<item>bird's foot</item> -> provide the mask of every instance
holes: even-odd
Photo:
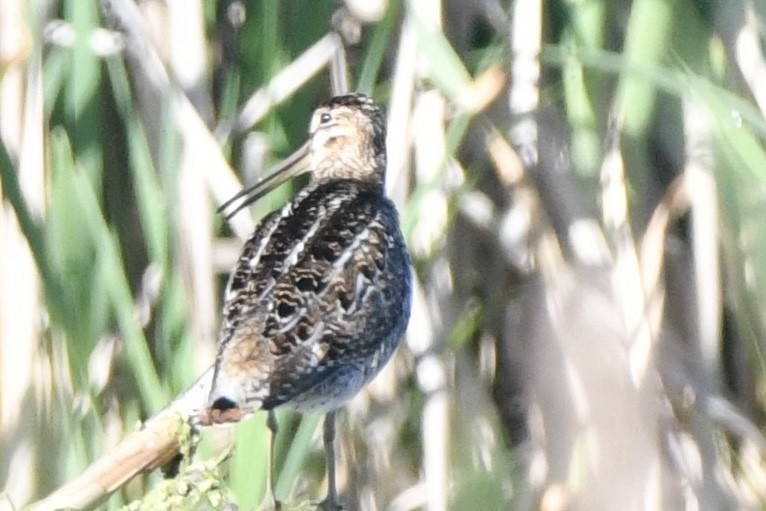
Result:
[[[323,511],[344,511],[345,508],[343,506],[337,499],[331,498],[328,497],[322,501],[318,504],[317,509]]]

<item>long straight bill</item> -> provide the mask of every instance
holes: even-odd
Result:
[[[309,158],[310,142],[306,143],[272,169],[262,178],[251,187],[245,188],[232,197],[218,208],[218,213],[225,213],[225,218],[229,219],[245,207],[253,203],[284,182],[309,170]],[[232,211],[226,212],[227,208]]]

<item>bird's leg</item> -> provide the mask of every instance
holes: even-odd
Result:
[[[335,427],[335,419],[336,411],[334,410],[327,413],[324,421],[323,438],[326,463],[326,471],[328,483],[328,491],[325,500],[320,503],[319,507],[324,510],[331,511],[335,511],[343,509],[337,498],[336,482],[335,477],[335,451],[334,447]]]
[[[273,410],[269,410],[266,423],[267,427],[270,431],[269,448],[268,459],[269,457],[269,464],[267,474],[267,501],[264,507],[266,509],[271,509],[278,511],[281,509],[281,502],[276,499],[274,489],[275,480],[274,476],[275,454],[275,441],[278,430],[278,422],[275,414]]]

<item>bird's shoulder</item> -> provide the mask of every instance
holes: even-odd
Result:
[[[389,199],[375,186],[350,180],[339,180],[309,186],[281,208],[264,218],[245,245],[228,283],[225,298],[224,321],[233,328],[241,319],[254,315],[259,316],[265,337],[279,335],[298,336],[277,345],[287,347],[311,336],[313,328],[320,320],[331,321],[335,311],[351,310],[387,278],[391,266],[409,265],[408,259],[394,263],[388,259],[406,257],[395,208]]]

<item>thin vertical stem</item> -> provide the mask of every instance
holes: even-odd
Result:
[[[334,410],[327,413],[325,417],[323,432],[323,438],[326,463],[326,470],[328,482],[328,489],[327,496],[321,506],[326,509],[334,509],[338,507],[336,481],[335,458],[334,442],[335,434],[335,423],[336,411]]]
[[[538,162],[538,142],[537,125],[533,115],[539,105],[540,56],[542,40],[542,3],[538,0],[516,0],[513,5],[511,52],[512,60],[510,81],[514,84],[509,93],[509,103],[511,114],[517,118],[511,129],[511,141],[517,147],[526,167],[535,167]]]
[[[274,410],[268,410],[267,427],[270,431],[269,446],[269,467],[267,473],[267,486],[268,492],[266,498],[270,500],[270,502],[266,502],[265,508],[277,510],[281,509],[281,502],[276,498],[274,485],[275,477],[275,441],[278,430],[278,422]]]

